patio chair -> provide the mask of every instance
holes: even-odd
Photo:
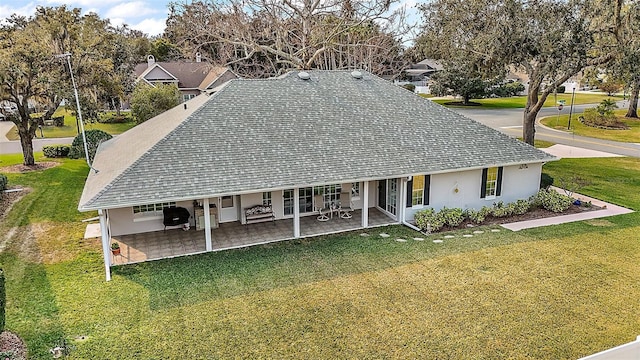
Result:
[[[351,213],[353,210],[353,206],[351,200],[351,196],[350,192],[342,192],[340,195],[340,205],[338,210],[339,216],[339,217],[344,219],[348,219],[352,218],[352,214]]]
[[[329,216],[326,214],[331,210],[324,207],[324,200],[322,195],[317,195],[315,196],[314,197],[315,209],[318,213],[319,214],[317,218],[318,221],[320,221],[324,222],[329,220]]]

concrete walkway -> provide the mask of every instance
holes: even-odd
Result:
[[[606,217],[630,213],[635,211],[583,195],[574,193],[572,197],[583,202],[591,202],[593,205],[604,208],[600,210],[586,211],[582,213],[566,215],[511,223],[500,225],[504,228],[514,231],[519,231],[519,230],[546,226],[586,220]],[[563,193],[562,189],[554,188],[559,192]]]
[[[547,148],[541,148],[540,150],[544,151],[552,155],[562,158],[592,158],[615,157],[624,157],[624,155],[614,154],[612,153],[594,150],[571,146],[561,144],[557,144]]]

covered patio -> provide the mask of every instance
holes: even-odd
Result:
[[[111,238],[120,244],[121,255],[111,255],[111,264],[119,265],[205,252],[206,248],[204,231],[173,229],[168,230],[117,236]],[[293,239],[293,218],[268,222],[246,225],[236,222],[223,223],[217,228],[212,230],[212,243],[213,251],[217,251],[245,247],[279,241]],[[300,237],[308,237],[360,229],[362,228],[361,210],[355,210],[351,219],[346,219],[335,216],[328,221],[318,221],[316,215],[300,217]],[[369,207],[368,216],[368,227],[373,227],[389,225],[397,222],[378,209]]]

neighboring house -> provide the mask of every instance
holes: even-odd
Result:
[[[411,222],[419,209],[444,207],[475,208],[490,206],[496,201],[510,202],[528,197],[538,192],[542,165],[555,157],[409,92],[369,73],[356,71],[311,71],[289,73],[274,79],[252,80],[233,79],[211,96],[201,95],[101,144],[96,156],[79,204],[79,211],[99,210],[107,278],[112,263],[124,263],[229,248],[388,224]],[[113,259],[108,252],[113,237],[124,243],[163,232],[162,208],[176,206],[186,208],[191,216],[189,223],[197,228],[188,231],[170,230],[175,238],[193,234],[195,247],[184,247],[182,252],[160,254],[157,246],[142,258],[126,255]],[[334,215],[319,228],[321,211],[338,204],[349,204],[355,217],[342,219]],[[246,224],[256,205],[264,207],[275,220],[274,224]],[[244,239],[231,244],[226,236],[232,228]],[[145,252],[130,243],[131,254]],[[284,226],[284,232],[275,237],[271,233]]]
[[[395,81],[395,85],[404,85],[410,83],[416,87],[415,92],[420,93],[430,94],[429,84],[431,75],[437,72],[443,70],[443,66],[438,62],[432,59],[426,59],[410,66],[410,68],[405,70],[402,77],[404,81]]]
[[[202,62],[199,54],[196,54],[196,62],[156,62],[152,54],[147,57],[147,63],[139,64],[135,67],[134,71],[136,78],[136,82],[144,81],[151,85],[160,83],[165,84],[175,84],[181,92],[183,101],[187,101],[196,96],[208,90],[213,89],[238,76],[229,69],[225,67],[213,66],[206,62]]]

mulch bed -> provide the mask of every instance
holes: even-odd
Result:
[[[11,209],[14,204],[18,201],[24,196],[29,193],[31,189],[27,188],[23,188],[16,186],[12,187],[9,187],[9,189],[22,189],[22,191],[4,192],[0,192],[0,221],[4,219]]]
[[[445,226],[437,232],[443,232],[464,229],[479,226],[484,226],[497,225],[517,222],[531,220],[575,214],[591,211],[601,210],[603,208],[593,205],[589,207],[573,205],[563,213],[555,213],[551,211],[541,208],[530,211],[525,214],[499,218],[491,216],[487,216],[485,220],[482,224],[476,224],[470,221],[465,221],[457,227],[449,227]]]
[[[28,166],[21,164],[19,164],[3,167],[0,168],[0,173],[24,173],[34,171],[39,171],[48,169],[57,166],[61,164],[58,162],[39,162],[34,165]]]
[[[12,355],[7,359],[18,360],[25,360],[27,357],[27,351],[26,347],[24,343],[20,337],[13,333],[8,331],[5,331],[0,334],[0,352],[5,353],[5,354],[9,353]]]

